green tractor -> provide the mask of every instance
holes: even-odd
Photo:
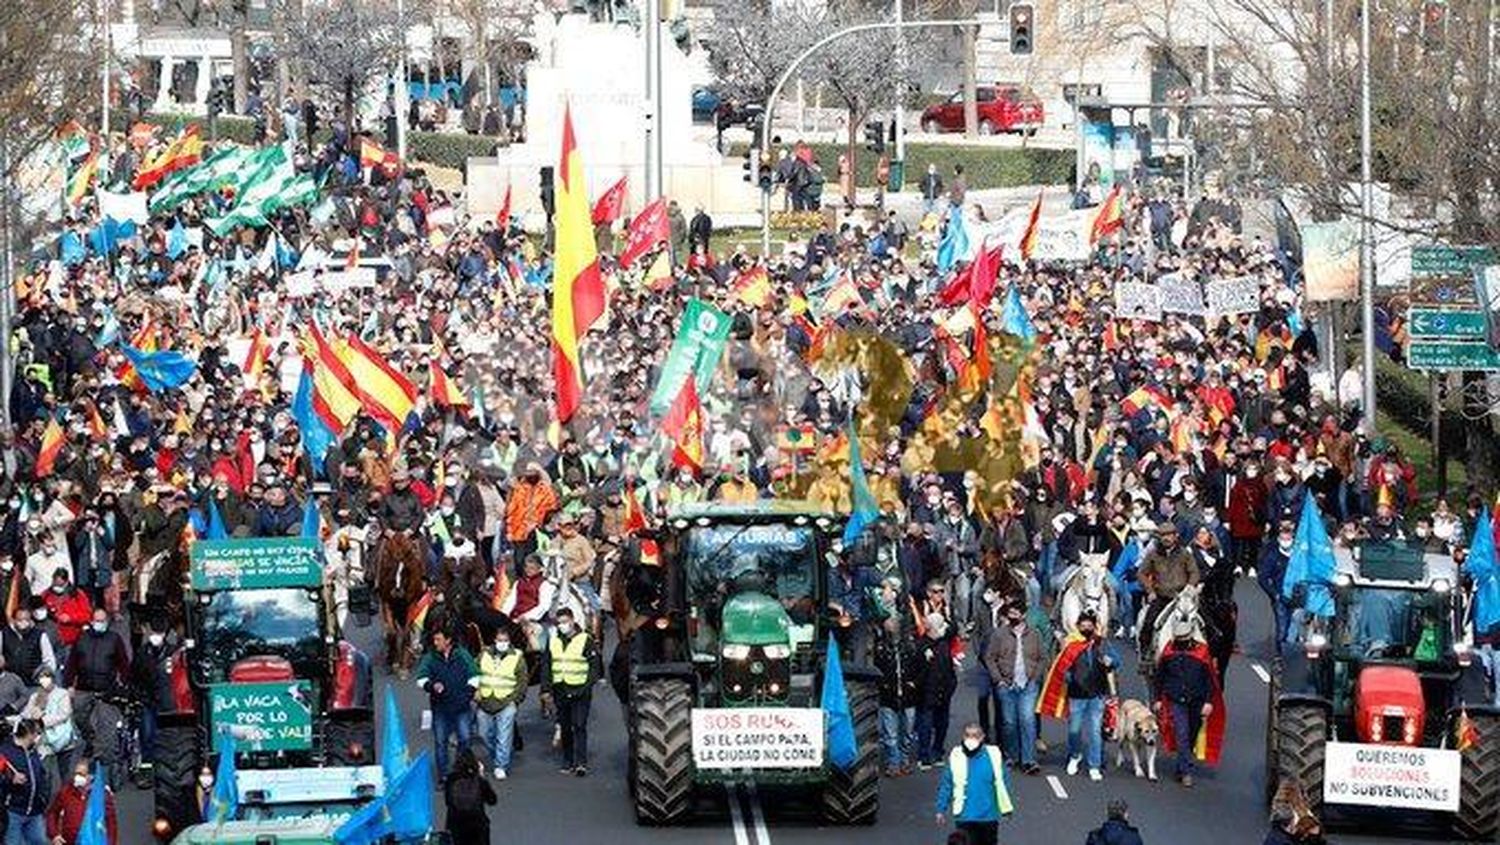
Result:
[[[783,788],[817,796],[823,819],[833,824],[871,824],[877,816],[879,799],[878,673],[846,656],[842,664],[858,751],[855,763],[846,770],[829,763],[820,695],[828,641],[839,623],[827,614],[827,563],[844,520],[796,502],[766,501],[750,504],[689,505],[670,511],[664,526],[649,539],[656,561],[633,562],[631,606],[647,619],[629,643],[629,785],[639,823],[665,826],[687,820],[699,793],[717,785],[753,784],[761,791]],[[878,543],[871,531],[863,542]]]
[[[154,832],[163,842],[193,823],[198,813],[195,785],[198,769],[218,746],[218,737],[226,733],[234,738],[238,770],[253,779],[252,770],[274,770],[277,784],[328,783],[368,787],[368,771],[375,760],[371,665],[367,655],[341,636],[324,575],[322,548],[316,540],[299,538],[198,541],[191,547],[189,584],[184,598],[185,636],[181,648],[167,661],[173,696],[173,709],[160,713],[154,760]],[[242,804],[254,805],[256,796],[241,783]]]
[[[1337,549],[1333,582],[1304,587],[1329,591],[1335,611],[1331,619],[1309,631],[1298,649],[1289,648],[1270,687],[1266,769],[1268,801],[1288,779],[1300,785],[1314,813],[1326,807],[1419,810],[1446,815],[1456,833],[1472,840],[1493,841],[1500,826],[1500,712],[1492,704],[1491,686],[1480,661],[1474,659],[1458,568],[1452,559],[1403,544],[1365,543],[1353,550]]]

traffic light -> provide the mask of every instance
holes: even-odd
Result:
[[[206,103],[208,115],[214,117],[220,114],[225,110],[226,102],[226,92],[222,78],[215,78],[211,84]]]
[[[539,173],[539,195],[545,214],[549,220],[553,217],[555,196],[554,191],[554,166],[540,166]]]
[[[771,152],[767,149],[759,150],[758,184],[761,190],[766,193],[770,193],[773,188],[774,171],[771,160]]]
[[[1434,51],[1443,49],[1446,41],[1447,19],[1448,8],[1445,0],[1427,0],[1423,3],[1420,29],[1423,43],[1426,48]]]
[[[1028,3],[1015,3],[1010,6],[1009,12],[1010,28],[1010,53],[1017,55],[1030,55],[1033,50],[1033,25],[1034,19],[1033,6]]]
[[[752,147],[747,153],[745,161],[742,166],[743,172],[742,178],[747,184],[758,185],[760,181],[760,169],[761,155],[759,149]]]
[[[866,142],[866,147],[869,151],[879,154],[883,153],[885,148],[885,127],[883,121],[870,121],[865,124],[864,131]]]

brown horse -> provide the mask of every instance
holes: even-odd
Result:
[[[404,678],[411,666],[412,654],[408,647],[409,639],[410,611],[425,591],[424,579],[426,568],[424,550],[419,542],[405,533],[393,532],[385,535],[375,555],[376,586],[381,602],[381,616],[385,632],[386,667]]]

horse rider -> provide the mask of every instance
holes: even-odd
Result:
[[[596,553],[593,545],[578,529],[578,520],[575,512],[565,511],[558,516],[558,538],[556,551],[561,557],[568,578],[584,603],[590,632],[598,642],[600,635],[600,617],[601,603],[599,593],[595,587],[596,567]]]
[[[1190,551],[1180,544],[1178,529],[1169,522],[1157,528],[1158,539],[1139,566],[1138,577],[1148,596],[1148,604],[1143,614],[1139,632],[1140,650],[1141,655],[1148,654],[1155,640],[1155,623],[1161,613],[1186,586],[1199,584],[1198,567]]]

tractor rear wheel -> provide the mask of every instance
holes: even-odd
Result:
[[[830,778],[822,793],[822,816],[827,823],[843,825],[871,825],[878,815],[881,743],[879,729],[879,695],[877,683],[869,682],[850,682],[847,687],[849,704],[857,743],[857,758],[847,772],[830,765]]]
[[[1315,814],[1321,811],[1323,800],[1323,787],[1328,726],[1327,714],[1321,707],[1314,705],[1288,704],[1275,710],[1274,732],[1276,772],[1274,781],[1278,784],[1287,779],[1293,779],[1301,785],[1310,809]]]
[[[363,715],[355,718],[329,719],[324,726],[325,759],[328,766],[355,766],[371,764],[375,762],[375,728],[372,715]]]
[[[196,724],[161,726],[156,733],[153,765],[154,809],[156,818],[164,819],[169,823],[174,834],[199,820],[199,811],[195,804],[195,784],[199,767],[202,763],[199,732]]]
[[[1469,715],[1469,721],[1473,728],[1472,744],[1461,752],[1461,779],[1459,811],[1453,822],[1454,831],[1463,838],[1478,841],[1493,842],[1500,829],[1500,715]]]
[[[681,822],[690,811],[693,789],[693,770],[691,728],[692,694],[688,682],[674,677],[635,682],[632,689],[631,706],[635,727],[631,739],[631,767],[634,779],[632,785],[638,822],[653,825],[667,825]]]

